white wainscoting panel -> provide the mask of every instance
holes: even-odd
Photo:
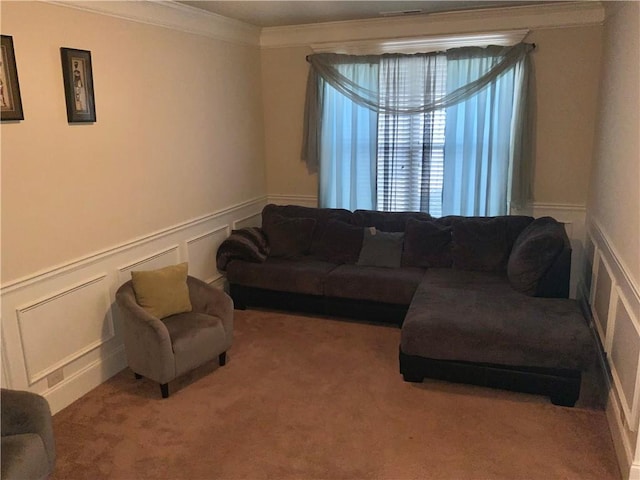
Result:
[[[611,377],[606,379],[609,386],[609,400],[607,406],[607,417],[616,449],[623,478],[640,478],[640,453],[638,441],[638,434],[640,419],[640,314],[640,291],[606,233],[595,219],[590,218],[588,223],[585,253],[583,285],[583,298],[587,301],[604,350],[601,354],[602,360],[608,367]]]
[[[598,254],[595,263],[597,267],[594,271],[595,284],[592,301],[593,309],[593,316],[595,320],[597,330],[606,352],[610,352],[610,341],[611,337],[607,329],[614,324],[609,322],[609,318],[616,318],[610,314],[610,308],[615,306],[615,301],[612,301],[612,294],[616,294],[613,284],[611,269],[607,265],[606,261]]]
[[[260,213],[236,220],[233,223],[233,228],[234,230],[251,227],[260,227],[262,223],[262,216],[261,211]]]
[[[216,253],[220,244],[230,235],[230,229],[228,225],[224,225],[187,240],[186,243],[191,275],[204,280],[208,283],[212,283],[220,278],[221,276],[216,267]]]
[[[132,262],[118,268],[118,273],[119,281],[121,284],[131,279],[131,272],[136,271],[153,270],[176,264],[180,262],[179,245],[173,245],[168,248]]]
[[[126,367],[126,360],[119,330],[119,312],[115,305],[115,293],[121,284],[129,280],[131,270],[146,270],[189,261],[189,274],[218,286],[224,285],[215,267],[215,254],[218,246],[229,234],[229,226],[259,220],[261,211],[266,203],[266,197],[259,197],[114,246],[5,284],[0,289],[1,300],[2,387],[27,390],[42,394],[47,398],[54,414]]]
[[[29,386],[58,369],[65,366],[111,339],[115,335],[105,274],[64,291],[49,296],[17,309],[17,315],[20,332],[20,336]]]

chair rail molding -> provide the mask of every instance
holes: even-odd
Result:
[[[176,263],[188,261],[191,274],[218,287],[224,287],[224,278],[215,267],[215,253],[220,243],[229,235],[232,225],[258,218],[267,200],[266,195],[245,201],[90,254],[7,283],[0,288],[2,314],[1,333],[2,387],[27,390],[43,395],[49,400],[53,413],[57,412],[123,369],[127,366],[121,339],[119,310],[115,305],[115,292],[129,277],[132,269],[153,269]]]

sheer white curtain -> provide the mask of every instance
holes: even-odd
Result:
[[[485,88],[468,99],[446,109],[445,145],[444,152],[444,175],[442,215],[491,216],[507,214],[511,168],[512,120],[514,109],[514,86],[515,68],[504,72]],[[475,55],[449,55],[447,61],[447,91],[452,91],[466,84],[497,63],[499,57],[487,57],[479,48]]]
[[[302,156],[310,172],[319,171],[320,206],[351,209],[418,210],[438,215],[498,215],[507,213],[509,205],[522,205],[531,199],[532,172],[531,135],[529,54],[535,46],[523,43],[510,47],[467,47],[439,53],[407,55],[357,56],[318,53],[307,58],[311,65],[307,91]]]
[[[322,82],[323,107],[321,115],[319,178],[319,202],[322,207],[354,209],[375,209],[375,204],[377,119],[376,112],[364,106],[359,105],[335,89],[326,82]],[[366,63],[344,64],[337,66],[338,72],[364,88],[377,91],[378,87],[378,65]]]

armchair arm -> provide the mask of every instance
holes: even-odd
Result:
[[[55,443],[52,426],[52,419],[49,404],[45,398],[33,392],[1,389],[0,393],[1,415],[1,436],[5,436],[32,433],[40,436],[45,447],[51,471],[54,467],[56,457],[55,450]]]
[[[233,329],[233,322],[234,306],[232,298],[222,290],[212,286],[194,277],[188,276],[187,281],[193,311],[215,316],[221,319],[228,338],[232,335]]]
[[[175,377],[175,365],[173,349],[170,336],[168,330],[162,321],[148,313],[136,301],[131,280],[120,287],[116,294],[116,302],[120,308],[123,330],[123,338],[128,363],[130,368],[135,372],[161,383],[166,383]]]

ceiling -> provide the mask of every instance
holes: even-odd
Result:
[[[401,15],[403,11],[418,11],[409,14],[421,14],[436,13],[483,8],[515,6],[548,3],[544,1],[463,1],[459,0],[437,1],[310,1],[303,0],[293,1],[210,1],[179,1],[181,3],[261,27],[271,27],[374,18]]]

